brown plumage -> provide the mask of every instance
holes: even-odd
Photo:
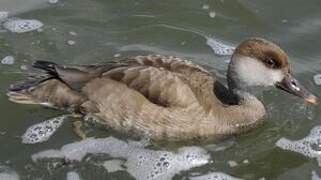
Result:
[[[12,85],[8,94],[11,101],[19,103],[52,105],[61,108],[67,108],[82,114],[90,113],[100,118],[100,123],[112,128],[122,131],[127,131],[131,130],[154,139],[182,140],[215,136],[234,134],[250,129],[259,123],[266,112],[261,102],[251,95],[240,93],[242,89],[238,89],[233,84],[228,88],[219,83],[211,73],[190,61],[170,56],[151,55],[147,56],[139,56],[122,61],[103,64],[89,65],[60,65],[50,62],[38,61],[32,66],[45,70],[46,77],[32,79]],[[283,68],[288,67],[287,62],[284,58],[284,52],[266,43],[264,39],[261,43],[256,39],[241,44],[245,49],[237,48],[234,56],[252,54],[258,58],[267,58],[270,53],[274,60],[278,62],[281,66],[272,68]],[[264,51],[264,46],[272,51]],[[262,48],[262,52],[257,52],[258,48]]]

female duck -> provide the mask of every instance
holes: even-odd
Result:
[[[100,118],[100,123],[118,130],[132,130],[154,139],[162,139],[179,140],[240,133],[254,127],[261,121],[265,111],[263,104],[254,96],[249,91],[252,86],[275,86],[297,96],[304,98],[307,102],[317,104],[317,98],[309,92],[293,78],[286,53],[280,47],[269,41],[259,38],[252,38],[242,42],[236,49],[229,64],[227,76],[228,82],[228,88],[219,83],[213,75],[201,67],[189,61],[173,57],[168,57],[156,55],[134,57],[125,61],[92,65],[59,65],[51,62],[37,61],[32,66],[44,70],[44,75],[26,80],[12,85],[8,93],[9,100],[17,103],[50,105],[61,108],[67,108],[82,114],[91,114]]]

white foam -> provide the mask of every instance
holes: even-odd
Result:
[[[0,11],[0,22],[6,20],[9,16],[9,12],[5,11]]]
[[[203,4],[202,9],[207,10],[208,10],[210,6],[207,4]]]
[[[207,164],[209,161],[210,157],[204,149],[197,147],[188,147],[180,148],[175,154],[174,152],[150,150],[145,148],[145,143],[133,142],[128,143],[124,141],[111,137],[106,138],[90,138],[77,142],[65,145],[59,150],[56,149],[43,151],[32,155],[32,158],[35,162],[42,159],[55,158],[62,158],[69,161],[81,161],[88,153],[92,154],[103,153],[115,158],[123,158],[127,160],[124,165],[126,168],[127,172],[137,179],[143,180],[156,179],[171,179],[173,176],[181,171]]]
[[[205,43],[210,46],[216,55],[224,56],[228,55],[232,55],[235,49],[234,47],[227,45],[224,44],[212,38],[208,37],[206,38],[207,42]]]
[[[71,31],[68,33],[72,36],[77,36],[78,35],[75,31]]]
[[[121,56],[121,54],[119,53],[117,53],[112,56],[115,58],[117,58]]]
[[[316,85],[321,85],[321,74],[316,74],[316,76],[315,74],[313,78]]]
[[[68,40],[67,43],[67,44],[71,46],[76,44],[76,42],[72,40]]]
[[[42,27],[43,25],[43,23],[38,20],[30,19],[8,19],[7,21],[3,23],[3,27],[8,30],[15,33],[23,33],[33,31],[38,29]]]
[[[212,173],[211,173],[204,175],[191,177],[188,179],[193,180],[242,180],[238,178],[237,178],[221,172],[214,172]]]
[[[60,0],[48,0],[48,3],[53,4],[59,3],[57,2]]]
[[[20,179],[17,173],[9,168],[5,166],[0,166],[0,180],[18,180]]]
[[[40,143],[48,140],[63,123],[66,118],[66,116],[60,116],[45,121],[40,123],[35,124],[29,127],[26,131],[22,136],[22,143],[27,144],[31,144]]]
[[[210,19],[211,18],[215,18],[216,15],[215,11],[210,11],[209,14]]]
[[[29,69],[28,65],[22,65],[21,64],[20,69],[25,71],[29,70]]]
[[[71,171],[67,173],[67,175],[66,180],[81,180],[81,179],[78,173],[74,171]]]
[[[316,126],[311,130],[309,135],[304,138],[300,140],[293,141],[285,138],[282,138],[276,142],[276,146],[277,146],[285,150],[287,150],[299,153],[305,156],[312,158],[316,158],[319,165],[320,167],[321,165],[321,126]]]
[[[124,161],[116,159],[114,160],[110,160],[106,161],[103,163],[103,167],[110,173],[116,172],[117,171],[121,171],[125,169],[121,166],[124,164]]]
[[[244,165],[245,164],[248,164],[250,162],[248,161],[250,160],[247,159],[243,160]]]
[[[231,160],[229,162],[228,160],[228,165],[231,167],[235,167],[239,164],[235,161]]]
[[[0,173],[0,180],[19,180],[20,179],[18,175],[15,173],[9,173],[3,172],[5,173]]]
[[[1,60],[2,65],[3,64],[10,65],[14,64],[15,59],[14,58],[13,56],[7,56],[5,57]]]
[[[321,180],[321,177],[314,171],[312,171],[312,173],[311,180]]]

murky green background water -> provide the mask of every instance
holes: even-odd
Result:
[[[50,4],[46,1],[38,0],[26,1],[20,0],[0,0],[0,10],[10,11],[13,16],[25,19],[37,19],[44,23],[43,32],[33,32],[18,34],[7,32],[0,32],[0,58],[10,55],[15,57],[15,65],[0,65],[0,165],[4,165],[16,170],[21,179],[32,179],[39,177],[46,179],[64,179],[67,168],[56,169],[51,174],[46,168],[33,163],[30,158],[32,154],[45,149],[59,148],[63,145],[80,139],[72,132],[71,122],[67,122],[48,142],[36,145],[25,145],[21,143],[20,137],[25,131],[31,125],[62,113],[58,111],[37,106],[29,106],[14,104],[8,101],[6,95],[6,90],[10,83],[24,78],[20,66],[31,62],[36,59],[50,60],[61,63],[93,63],[107,61],[134,55],[153,53],[185,57],[205,66],[216,73],[225,82],[226,61],[230,57],[216,56],[206,42],[205,36],[212,36],[227,44],[236,46],[238,42],[247,37],[256,36],[264,37],[278,43],[288,52],[294,69],[295,75],[305,86],[321,98],[320,87],[314,84],[313,75],[321,73],[320,54],[321,40],[321,1],[315,0],[304,1],[296,0],[264,1],[244,0],[216,0],[210,1],[180,0],[61,0],[55,4]],[[275,142],[282,137],[297,139],[305,137],[314,126],[321,124],[321,105],[313,107],[304,104],[297,98],[276,90],[267,90],[260,96],[268,111],[264,124],[251,132],[228,140],[232,145],[223,151],[210,151],[214,163],[177,174],[174,179],[184,179],[193,173],[203,174],[214,171],[220,171],[243,179],[257,179],[263,177],[267,179],[310,179],[312,170],[321,173],[321,169],[315,159],[310,159],[299,154],[282,150],[275,146]],[[83,179],[128,179],[130,175],[120,172],[109,174],[102,169],[80,163],[76,165]],[[104,137],[115,134],[110,131],[103,131],[97,128],[98,135]],[[230,167],[227,163],[230,159],[239,163],[236,167]],[[68,40],[76,41],[75,45],[67,45]],[[214,19],[209,16],[209,12],[216,12]],[[246,159],[250,162],[247,165],[241,162]],[[77,36],[70,35],[70,31],[76,32]],[[204,9],[203,5],[208,5],[210,9]],[[121,57],[113,57],[118,53]]]

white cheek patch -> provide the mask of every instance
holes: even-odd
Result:
[[[239,79],[241,80],[241,82],[245,83],[249,86],[273,86],[276,82],[280,82],[284,77],[284,75],[281,70],[272,69],[268,68],[260,61],[253,58],[247,57],[236,57],[239,59],[235,60],[234,59],[235,65],[235,69]]]

